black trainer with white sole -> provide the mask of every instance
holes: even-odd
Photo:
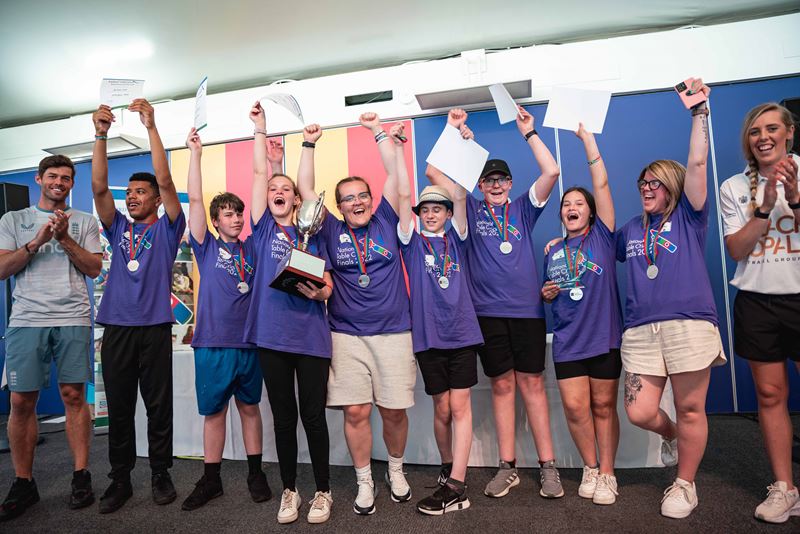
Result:
[[[417,507],[418,511],[424,514],[431,515],[442,515],[449,512],[464,510],[470,507],[470,502],[466,495],[466,491],[459,493],[446,484],[439,488],[430,496],[418,502]]]

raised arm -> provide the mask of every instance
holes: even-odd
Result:
[[[409,183],[409,178],[405,158],[405,153],[401,138],[404,132],[404,126],[401,122],[390,127],[389,136],[392,142],[396,161],[397,179],[397,213],[399,217],[399,223],[401,231],[406,235],[412,230],[413,224],[412,195]],[[384,189],[384,197],[386,194],[386,189]]]
[[[301,152],[299,167],[297,176],[298,182],[298,188],[300,192],[302,200],[308,200],[315,201],[318,197],[315,189],[315,145],[322,135],[323,131],[319,124],[310,124],[304,128],[303,133],[304,143]]]
[[[433,165],[428,164],[426,170],[426,175],[432,185],[443,187],[449,192],[451,198],[455,198],[458,193],[457,190],[460,186],[448,178],[443,172]],[[465,127],[465,123],[468,115],[463,109],[457,108],[453,108],[448,112],[447,125],[451,126],[461,131],[463,135],[462,127]],[[470,138],[475,137],[470,130]]]
[[[596,204],[597,215],[604,224],[608,228],[613,232],[615,228],[615,213],[606,169],[593,134],[585,130],[581,122],[576,135],[583,143],[592,180],[593,188],[593,194],[595,198]]]
[[[251,198],[251,218],[254,223],[258,223],[263,215],[267,208],[267,182],[270,175],[267,156],[266,121],[264,111],[259,101],[256,101],[249,113],[249,117],[254,124],[253,175]]]
[[[375,138],[387,177],[383,189],[382,194],[396,212],[398,212],[397,183],[397,174],[395,152],[393,147],[393,143],[389,141],[388,136],[381,125],[380,120],[377,114],[372,112],[365,112],[359,118],[360,124],[371,131]]]
[[[135,99],[128,109],[133,112],[138,112],[142,123],[147,130],[150,147],[152,162],[161,200],[170,222],[174,222],[182,211],[176,188],[172,179],[166,152],[156,126],[153,107],[146,99]]]
[[[541,174],[533,184],[535,195],[540,202],[544,202],[549,196],[560,174],[560,171],[556,162],[549,150],[540,138],[538,133],[530,133],[535,132],[534,123],[534,117],[527,112],[522,106],[518,106],[518,113],[516,118],[516,122],[518,129],[523,136],[527,138],[527,142],[530,147],[540,169]]]
[[[701,210],[706,203],[707,193],[707,160],[709,144],[708,115],[709,111],[705,102],[692,108],[692,122],[687,169],[684,186],[684,191],[690,203],[695,210]],[[703,84],[701,90],[708,98],[711,89]]]
[[[191,128],[185,144],[190,149],[190,159],[189,163],[188,176],[189,216],[189,226],[192,237],[199,243],[202,244],[205,238],[207,230],[207,221],[206,210],[203,197],[201,164],[202,150],[202,143],[196,128]]]
[[[99,217],[104,226],[110,227],[113,222],[116,209],[113,197],[108,185],[107,133],[115,117],[108,106],[102,105],[92,115],[95,131],[95,139],[92,158],[92,190],[96,209]]]

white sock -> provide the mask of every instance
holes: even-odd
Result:
[[[356,473],[357,479],[363,478],[367,478],[372,479],[371,469],[371,465],[369,462],[366,466],[362,467],[354,467]]]
[[[394,468],[400,470],[402,470],[403,463],[404,459],[403,457],[397,458],[390,455],[388,455],[388,463],[390,468]]]

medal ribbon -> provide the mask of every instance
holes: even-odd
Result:
[[[245,262],[242,242],[237,239],[237,243],[239,247],[239,253],[240,259],[238,263],[235,259],[235,254],[233,258],[232,257],[234,266],[239,276],[241,282],[245,282]],[[229,252],[233,255],[233,251],[228,247],[228,244],[220,240],[220,241]]]
[[[282,225],[276,221],[275,221],[277,225],[286,238],[290,244],[292,248],[298,248],[295,244],[294,240],[293,240]],[[299,245],[299,233],[297,239]],[[296,226],[295,230],[297,234]]]
[[[578,287],[580,279],[583,273],[579,273],[580,260],[582,247],[591,227],[587,227],[583,234],[581,240],[575,253],[574,260],[572,259],[570,247],[567,244],[567,238],[563,242],[563,248],[568,272],[570,279],[575,281],[575,287]],[[585,274],[586,270],[583,271]]]
[[[138,242],[134,242],[134,223],[129,223],[130,246],[129,244],[130,259],[131,261],[137,258],[140,254],[139,249],[144,239],[146,234],[149,229],[156,221],[153,221],[145,227],[144,231],[140,235]]]
[[[366,266],[368,246],[369,246],[369,240],[368,233],[369,227],[368,225],[365,234],[364,243],[363,256],[356,237],[352,228],[347,225],[348,230],[352,243],[356,251],[359,269],[363,276],[367,274]]]
[[[655,264],[658,252],[658,248],[655,246],[660,237],[663,227],[666,221],[662,220],[658,228],[655,238],[650,237],[651,232],[649,226],[645,230],[644,236],[645,254],[646,260],[648,267]]]
[[[508,218],[509,202],[507,201],[504,206],[503,217],[503,224],[501,227],[499,220],[495,215],[492,208],[488,206],[488,204],[484,202],[484,208],[488,213],[494,224],[499,233],[500,237],[503,242],[508,242],[508,226],[509,220]]]
[[[436,267],[437,255],[432,245],[427,236],[420,234],[421,239],[422,238],[434,260],[433,269],[436,275],[447,277],[451,263],[448,253],[449,248],[446,234],[443,234],[444,248],[444,266],[443,271]]]

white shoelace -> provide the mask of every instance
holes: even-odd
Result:
[[[293,497],[293,493],[289,490],[284,490],[281,502],[280,510],[283,511],[293,508],[294,501]]]

